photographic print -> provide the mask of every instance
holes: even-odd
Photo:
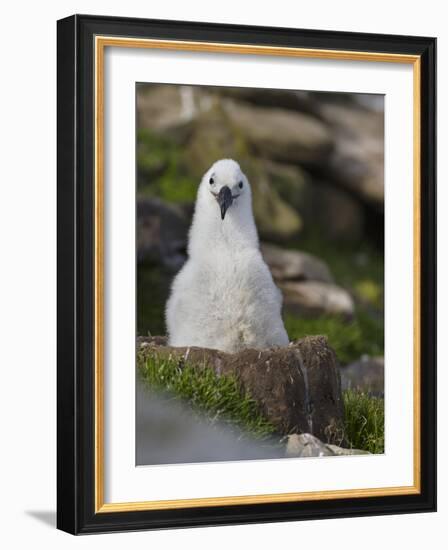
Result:
[[[384,95],[371,94],[136,83],[136,258],[137,290],[136,463],[140,465],[299,457],[384,454]]]

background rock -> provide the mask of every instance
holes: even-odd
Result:
[[[161,345],[161,341],[146,337],[138,339],[138,348],[143,358],[149,356],[164,358],[178,358],[180,366],[187,363],[200,369],[206,365],[220,375],[232,374],[237,378],[241,386],[242,392],[247,393],[257,402],[262,413],[274,426],[280,435],[301,432],[313,433],[325,442],[340,444],[343,440],[343,425],[344,411],[340,383],[340,378],[336,356],[324,336],[305,337],[292,343],[288,347],[263,350],[247,349],[235,354],[229,354],[219,351],[200,348],[177,348]]]
[[[288,204],[301,213],[306,210],[310,202],[313,193],[312,180],[307,172],[301,166],[292,164],[276,162],[268,159],[261,159],[259,162],[260,166],[260,170],[264,173],[270,187],[274,187],[277,191],[280,197]]]
[[[183,141],[189,133],[190,124],[192,120],[196,115],[197,109],[195,97],[196,93],[191,87],[187,86],[153,85],[145,87],[141,93],[137,94],[137,119],[139,128],[150,128],[152,132],[156,132],[179,142]]]
[[[344,189],[328,182],[315,179],[308,193],[308,200],[303,207],[297,206],[298,210],[303,218],[305,226],[314,227],[318,230],[324,239],[333,242],[351,242],[356,243],[360,242],[364,234],[365,226],[365,215],[362,203],[355,197]]]
[[[341,185],[345,186],[365,201],[382,209],[384,202],[384,120],[383,113],[365,109],[331,103],[320,106],[320,117],[333,128],[334,133],[335,147],[332,152],[327,170]]]
[[[248,168],[246,172],[251,183],[253,194],[253,203],[254,215],[260,237],[273,241],[282,241],[290,239],[297,235],[302,228],[302,220],[300,214],[281,198],[275,186],[271,185],[269,178],[259,167],[256,163],[248,161],[246,165]]]
[[[369,213],[374,212],[373,223],[381,223],[384,194],[384,139],[383,98],[379,96],[322,93],[301,91],[211,87],[205,86],[139,85],[137,97],[138,130],[150,132],[155,137],[163,138],[167,147],[176,146],[176,169],[171,161],[151,154],[151,148],[144,148],[139,156],[139,171],[146,167],[139,180],[150,186],[151,180],[171,174],[175,186],[176,177],[187,177],[197,185],[204,172],[219,158],[229,157],[238,159],[254,187],[254,204],[256,217],[262,237],[277,240],[289,238],[307,227],[316,227],[332,240],[342,239],[357,242],[365,235]]]
[[[253,105],[268,107],[274,107],[314,114],[318,113],[318,106],[309,92],[303,91],[260,88],[255,89],[251,88],[230,88],[225,87],[220,90],[221,95],[240,101],[243,101]]]
[[[341,382],[343,390],[350,389],[363,391],[379,397],[384,396],[384,357],[375,357],[363,356],[357,361],[341,368]]]
[[[334,284],[317,281],[280,281],[278,284],[283,293],[284,304],[286,309],[298,315],[339,315],[349,319],[353,316],[355,309],[354,301],[350,294],[344,289]]]
[[[261,236],[277,240],[287,239],[297,234],[302,229],[302,221],[298,212],[282,199],[259,160],[251,155],[245,144],[228,115],[221,105],[214,105],[209,109],[201,113],[196,119],[193,126],[194,130],[186,149],[185,163],[198,182],[213,162],[220,158],[237,158],[242,168],[251,182],[253,199],[253,208],[258,230]]]
[[[264,258],[269,267],[275,281],[283,293],[283,304],[286,311],[298,315],[314,316],[329,315],[340,315],[348,320],[354,315],[354,301],[350,293],[333,282],[333,277],[326,263],[310,254],[294,250],[287,250],[271,244],[261,243],[261,250]]]
[[[331,135],[326,126],[317,119],[308,114],[277,108],[248,107],[245,103],[225,102],[225,108],[232,122],[248,142],[255,152],[276,160],[303,163],[315,163],[323,160],[333,146],[333,141]]]
[[[313,227],[321,233],[324,238],[333,241],[359,242],[364,233],[365,223],[364,207],[361,199],[341,186],[317,177],[313,177],[299,165],[289,164],[263,160],[261,164],[262,170],[268,179],[269,186],[275,188],[282,200],[295,209],[300,215],[305,227]]]
[[[166,203],[156,198],[146,198],[140,197],[137,201],[137,259],[161,264],[175,270],[179,269],[184,262],[186,256],[187,234],[189,223],[181,208]]]
[[[261,251],[265,261],[268,265],[274,278],[278,281],[295,280],[303,281],[304,280],[312,280],[332,283],[333,279],[328,266],[320,259],[310,254],[300,251],[283,249],[274,245],[263,243],[261,245]]]

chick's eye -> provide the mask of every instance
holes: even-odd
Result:
[[[209,180],[209,184],[212,185],[214,184],[214,180],[212,176]]]
[[[243,187],[243,183],[241,180],[238,185],[241,190]]]

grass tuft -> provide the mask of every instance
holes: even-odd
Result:
[[[371,453],[376,454],[384,453],[384,400],[381,398],[373,397],[364,392],[351,390],[346,390],[343,394],[345,409],[345,435],[352,448],[365,450]]]
[[[271,439],[275,434],[275,428],[261,413],[255,400],[250,395],[242,393],[237,378],[231,375],[219,376],[211,369],[204,365],[199,368],[171,358],[147,357],[139,355],[138,366],[140,375],[145,385],[153,390],[160,391],[189,403],[195,411],[212,424],[220,423],[254,438],[261,440]],[[345,437],[351,447],[377,454],[384,452],[384,400],[359,391],[348,390],[343,393],[345,412]]]
[[[231,427],[237,427],[256,439],[266,439],[273,434],[275,430],[272,424],[266,420],[259,410],[257,403],[250,395],[242,393],[236,377],[229,375],[218,376],[212,369],[203,364],[200,368],[171,359],[166,359],[152,356],[142,359],[138,362],[140,374],[147,387],[164,392],[188,402],[191,406],[211,423],[224,423]]]

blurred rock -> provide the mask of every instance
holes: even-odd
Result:
[[[147,86],[141,86],[136,98],[137,118],[138,127],[144,129],[149,129],[151,132],[164,135],[177,142],[183,142],[188,135],[190,130],[190,123],[195,117],[199,109],[197,96],[198,92],[190,86],[156,85],[152,84]]]
[[[199,369],[210,368],[220,375],[234,375],[240,383],[242,393],[248,393],[258,404],[261,412],[273,425],[279,434],[287,435],[291,433],[310,432],[326,442],[340,444],[343,440],[343,424],[344,412],[337,359],[326,338],[322,336],[310,336],[293,342],[287,347],[261,350],[247,349],[235,354],[228,354],[220,351],[201,348],[176,348],[157,344],[151,337],[137,338],[138,348],[142,359],[148,356],[155,356],[163,359],[168,357],[178,359],[181,367],[186,364]]]
[[[326,182],[319,181],[312,184],[312,194],[306,205],[305,209],[298,209],[307,227],[317,227],[321,235],[326,239],[331,241],[358,242],[361,240],[364,232],[364,213],[362,205],[359,200],[357,200],[348,192],[343,189]]]
[[[226,101],[223,105],[232,122],[241,134],[248,142],[253,150],[260,155],[277,160],[295,163],[317,163],[327,158],[333,146],[332,134],[325,125],[317,119],[307,114],[276,108],[267,108],[257,107],[231,101]]]
[[[342,447],[332,444],[327,444],[327,447],[332,451],[335,456],[360,455],[366,455],[371,454],[370,452],[365,450],[352,448],[346,448]]]
[[[288,436],[285,454],[286,457],[308,457],[331,456],[334,455],[327,446],[314,436],[307,433],[301,434],[292,434]]]
[[[311,280],[332,283],[333,279],[329,269],[325,262],[310,254],[300,251],[284,249],[274,245],[261,243],[261,251],[264,259],[268,265],[275,280],[280,281],[294,280],[299,281]]]
[[[220,106],[215,106],[201,113],[194,122],[192,135],[187,147],[185,159],[192,174],[199,180],[208,168],[219,158],[233,158],[238,159],[239,163],[251,182],[253,193],[253,208],[258,230],[261,236],[275,240],[282,240],[296,235],[302,227],[302,221],[297,211],[281,198],[276,189],[271,183],[260,162],[249,154],[244,140],[236,131],[227,114]]]
[[[220,158],[229,157],[238,160],[251,181],[254,200],[254,212],[260,236],[275,242],[294,238],[305,228],[316,228],[323,238],[337,242],[342,241],[357,242],[369,235],[379,235],[378,224],[382,224],[384,193],[384,143],[383,96],[360,94],[333,94],[301,91],[200,86],[156,85],[139,85],[137,97],[138,128],[149,130],[146,141],[139,150],[138,177],[146,185],[172,170],[194,182],[199,180],[212,163]],[[157,141],[167,138],[167,155],[163,156],[164,144]],[[152,136],[156,141],[156,146],[150,141]]]
[[[383,210],[384,198],[384,121],[383,112],[370,110],[351,105],[342,105],[330,103],[323,103],[320,108],[320,115],[327,124],[332,127],[335,146],[325,170],[328,176],[349,189],[367,203]]]
[[[251,437],[237,428],[226,423],[211,423],[183,402],[148,390],[137,378],[136,404],[136,465],[189,463],[198,462],[212,462],[216,461],[279,458],[284,458],[284,445],[278,443],[269,445]]]
[[[220,94],[225,97],[229,97],[236,100],[250,103],[251,104],[264,107],[273,107],[315,114],[318,110],[318,106],[312,95],[306,91],[301,91],[261,88],[229,88],[225,87],[220,89]]]
[[[382,113],[384,113],[384,95],[380,94],[357,94],[355,93],[350,96],[354,102],[370,110]]]
[[[246,162],[248,169],[243,169],[248,176],[250,181],[253,193],[253,205],[254,215],[258,231],[261,238],[282,242],[286,239],[296,237],[302,228],[302,220],[298,212],[286,202],[282,200],[275,187],[270,182],[264,171],[253,161]]]
[[[341,367],[341,382],[343,390],[350,389],[363,391],[379,397],[384,396],[384,357],[377,357],[363,356],[357,361],[345,367]]]
[[[333,241],[342,240],[346,242],[358,242],[362,237],[364,229],[364,209],[361,201],[348,191],[337,185],[311,176],[298,165],[293,165],[265,160],[261,162],[261,167],[269,180],[270,186],[274,187],[283,201],[294,208],[299,214],[306,226],[316,228],[324,238]]]
[[[313,194],[313,185],[310,177],[300,166],[289,164],[276,162],[265,159],[260,159],[260,169],[265,173],[270,185],[276,189],[280,197],[289,205],[301,213],[306,210]]]
[[[330,444],[325,444],[316,437],[308,433],[304,433],[302,434],[292,434],[288,436],[288,439],[285,454],[286,457],[310,457],[333,456],[349,455],[370,454],[366,451],[357,449],[349,449]]]
[[[344,289],[334,284],[317,281],[279,281],[278,284],[283,294],[284,308],[297,315],[324,315],[326,314],[339,315],[348,319],[352,318],[354,314],[354,301],[350,294]]]
[[[220,104],[213,104],[210,108],[199,113],[195,119],[192,128],[192,133],[186,146],[185,157],[186,168],[199,182],[204,173],[209,169],[212,164],[221,158],[231,158],[240,159],[244,152],[243,145],[236,140],[236,136],[228,117]]]
[[[172,204],[168,204],[157,198],[137,197],[137,258],[139,262],[146,261],[161,264],[173,270],[179,270],[186,258],[187,235],[189,223],[181,208]]]

